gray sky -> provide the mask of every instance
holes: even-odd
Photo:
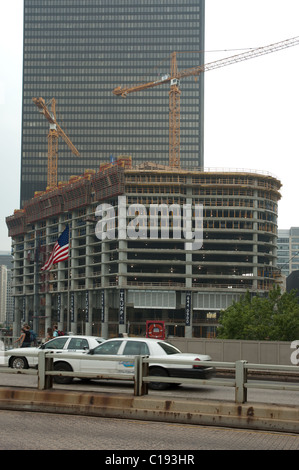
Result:
[[[299,227],[299,210],[297,206],[299,179],[299,69],[298,65],[299,46],[208,72],[205,76],[205,168],[260,170],[269,173],[279,178],[283,183],[278,222],[279,228]],[[0,193],[0,250],[9,250],[11,246],[4,218],[19,208],[21,133],[22,67],[22,41],[23,37],[22,0],[12,0],[1,5],[0,52],[0,149],[1,154]],[[299,0],[206,0],[206,52],[206,63],[241,52],[231,50],[262,46],[299,36]]]

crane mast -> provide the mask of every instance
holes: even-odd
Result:
[[[78,156],[80,155],[78,151],[69,138],[62,129],[57,122],[56,115],[56,101],[54,97],[50,102],[51,104],[51,109],[50,111],[47,104],[46,104],[44,99],[40,97],[41,98],[31,98],[39,110],[41,114],[43,114],[49,123],[48,144],[48,163],[47,184],[47,188],[52,189],[57,188],[58,170],[58,140],[61,136],[65,142],[68,146],[74,155]]]
[[[159,80],[128,87],[118,87],[113,90],[113,94],[125,98],[131,93],[141,91],[168,83],[170,83],[169,100],[169,167],[180,168],[180,98],[181,92],[179,88],[179,83],[181,79],[191,76],[197,76],[204,72],[230,65],[281,50],[286,48],[295,46],[299,44],[299,36],[258,48],[257,48],[232,56],[209,63],[184,70],[178,72],[177,61],[177,53],[173,52],[171,55],[170,74],[163,77]]]

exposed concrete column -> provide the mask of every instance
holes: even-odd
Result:
[[[33,322],[32,320],[31,324],[31,326],[29,321],[30,315],[30,310],[32,313],[32,317],[34,314],[34,295],[29,295],[31,296],[26,296],[26,323],[29,324],[33,329]]]
[[[185,281],[187,293],[186,291],[185,315],[185,322],[187,319],[187,309],[189,308],[188,316],[190,320],[189,322],[190,324],[186,324],[185,327],[185,337],[190,338],[192,337],[192,332],[193,314],[192,293],[192,254],[191,252],[187,252],[186,255],[186,277]],[[187,295],[189,300],[191,305],[187,306],[187,304]]]
[[[42,266],[40,262],[40,237],[38,225],[36,222],[35,227],[35,239],[34,248],[35,246],[34,255],[34,290],[33,313],[33,330],[39,335],[39,328],[40,302],[39,287],[41,268]]]
[[[64,282],[63,284],[64,279],[64,275],[65,263],[67,263],[67,260],[66,262],[58,263],[57,264],[57,292],[60,292],[64,290]],[[60,217],[58,225],[58,238],[62,233],[64,229],[65,223],[61,220],[62,218]]]
[[[66,292],[62,292],[60,298],[60,322],[58,322],[58,329],[67,332],[65,329],[65,326],[64,326],[67,321],[67,317],[68,301],[68,293]]]
[[[77,299],[78,293],[76,292],[72,292],[71,295],[70,303],[71,315],[70,330],[73,334],[77,334],[77,328],[78,308],[78,297]]]
[[[34,247],[30,247],[30,241],[29,234],[25,234],[24,239],[24,249],[23,272],[23,278],[24,280],[23,291],[25,299],[25,314],[23,317],[23,323],[29,324],[30,297],[25,294],[29,291],[27,291],[28,275],[30,275],[31,261],[31,256],[34,260]]]
[[[252,260],[253,264],[253,289],[257,291],[258,285],[257,277],[258,275],[258,265],[257,267],[258,261],[258,209],[258,189],[254,189],[254,200],[253,221],[253,256]],[[256,187],[258,185],[258,181],[256,180],[255,179],[255,183]]]
[[[93,293],[90,291],[86,291],[85,296],[85,312],[86,310],[87,321],[85,321],[85,335],[91,336],[92,334],[92,313],[93,297]]]
[[[108,323],[109,313],[109,304],[108,300],[109,294],[109,290],[107,289],[101,291],[101,320],[102,318],[101,325],[101,336],[104,338],[108,339],[109,337]]]
[[[75,280],[78,273],[78,248],[78,240],[76,237],[76,221],[74,220],[77,216],[77,211],[73,211],[71,224],[69,225],[70,231],[70,239],[71,247],[70,254],[71,252],[70,266],[70,270],[69,274],[70,278],[70,330],[73,334],[77,334],[78,298],[77,300],[78,293],[76,292],[77,284],[77,280]]]
[[[109,278],[109,271],[110,255],[108,251],[109,247],[108,243],[102,240],[101,247],[101,283],[102,291],[101,295],[102,301],[102,306],[104,306],[104,312],[102,312],[102,333],[101,333],[103,337],[108,338],[108,332],[109,310],[108,296]]]
[[[118,271],[118,284],[120,289],[119,292],[119,334],[126,333],[126,302],[127,274],[127,226],[127,222],[126,215],[127,217],[126,197],[124,196],[118,199],[119,203],[118,208],[118,220],[119,248]]]
[[[13,336],[18,336],[20,335],[21,327],[22,311],[23,305],[23,298],[18,296],[13,298],[15,299],[14,311],[13,331]]]
[[[93,301],[96,297],[91,290],[88,290],[93,288],[92,269],[93,264],[92,261],[93,253],[93,249],[91,245],[93,238],[94,232],[92,230],[96,223],[96,221],[92,222],[92,214],[89,214],[86,225],[86,260],[85,277],[86,281],[85,282],[85,286],[88,291],[86,292],[85,303],[86,303],[85,308],[88,309],[88,320],[85,324],[85,335],[92,335],[92,311]]]
[[[93,272],[92,268],[93,262],[92,264],[93,250],[92,243],[94,239],[95,235],[94,229],[95,231],[96,220],[93,212],[89,212],[91,213],[86,214],[86,269],[85,267],[86,273],[85,272],[86,282],[86,288],[90,288],[89,289],[93,288],[93,281],[91,277]]]
[[[278,253],[277,246],[278,237],[276,234],[273,238],[272,242],[273,250],[272,248],[272,253],[274,257],[272,262],[274,267],[277,267],[277,251]]]
[[[124,251],[127,247],[127,240],[119,240],[119,261],[118,265],[119,273],[118,277],[119,291],[119,334],[126,333],[126,297],[127,291],[126,293],[127,279],[127,265],[125,261],[127,260],[127,255],[126,251]]]
[[[49,328],[52,328],[52,310],[51,306],[52,298],[51,293],[46,293],[45,296],[45,301],[46,299],[45,306],[45,335],[46,337],[48,327]]]
[[[64,331],[64,306],[65,308],[64,300],[64,296],[63,292],[65,291],[65,268],[68,271],[68,260],[61,263],[57,263],[57,295],[56,293],[57,301],[57,310],[60,309],[60,312],[57,324],[59,330]],[[58,227],[58,236],[60,236],[65,228],[66,223],[62,220],[62,216],[60,216]]]
[[[186,301],[187,303],[187,295],[190,303],[188,308],[186,302],[185,305],[185,322],[187,319],[187,307],[189,310],[188,314],[189,322],[185,326],[185,337],[190,338],[192,337],[192,322],[193,318],[192,295],[192,290],[191,292],[192,286],[192,255],[193,251],[187,249],[185,257],[185,275],[186,275],[185,279],[186,293]],[[186,183],[186,204],[190,205],[192,209],[193,198],[192,197],[192,177],[188,175]],[[186,245],[190,247],[192,244],[188,243]]]
[[[53,295],[49,291],[50,285],[49,280],[51,275],[51,271],[45,271],[44,281],[45,303],[45,327],[44,336],[46,337],[48,328],[52,328],[52,310],[51,306],[52,302],[51,296]],[[52,252],[53,248],[53,243],[51,243],[51,234],[49,225],[51,220],[49,218],[46,222],[46,245],[47,249],[46,254],[46,260],[48,260]]]

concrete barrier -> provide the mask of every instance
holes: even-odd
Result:
[[[296,433],[299,434],[299,406],[285,405],[248,403],[239,405],[232,402],[213,400],[200,400],[190,399],[186,400],[176,399],[175,400],[145,396],[134,397],[126,394],[79,392],[72,391],[40,390],[26,388],[0,387],[0,409],[42,412],[119,418],[170,422],[187,424],[232,427],[238,428]]]

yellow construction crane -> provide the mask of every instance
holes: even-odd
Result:
[[[177,62],[177,52],[171,53],[171,61],[170,74],[165,75],[159,80],[128,87],[118,87],[113,90],[113,94],[126,98],[129,93],[140,91],[168,83],[170,83],[169,100],[169,166],[172,167],[180,168],[180,96],[181,92],[179,88],[180,79],[191,76],[197,76],[201,73],[243,61],[280,50],[286,48],[294,46],[299,44],[299,36],[266,46],[248,50],[248,51],[203,65],[200,65],[186,70],[178,71]]]
[[[57,171],[58,149],[58,138],[62,137],[74,155],[78,156],[80,155],[78,151],[69,138],[61,128],[58,124],[56,118],[56,101],[53,97],[48,104],[43,98],[32,98],[34,103],[49,122],[50,126],[48,137],[48,164],[47,187],[49,189],[53,189],[57,187]],[[51,104],[51,110],[47,107]]]

